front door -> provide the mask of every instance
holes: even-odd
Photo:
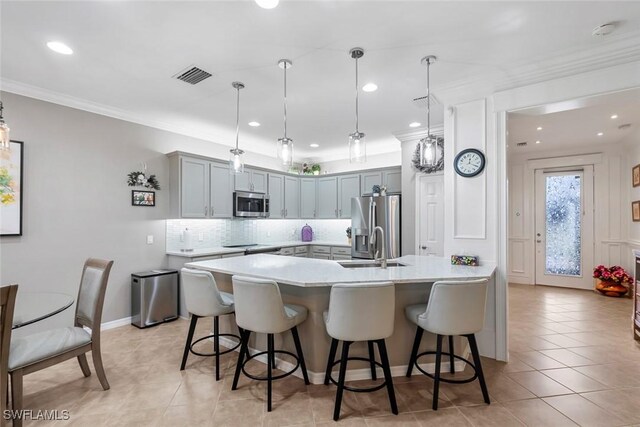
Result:
[[[570,170],[536,170],[535,225],[536,269],[536,284],[576,288],[589,289],[593,287],[592,271],[594,246],[593,201],[593,166],[589,165]]]

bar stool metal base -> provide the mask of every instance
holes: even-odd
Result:
[[[203,337],[193,342],[193,337],[198,320],[200,316],[192,314],[191,321],[183,355],[180,370],[184,370],[186,365],[187,360],[189,353],[190,353],[203,357],[215,357],[216,373],[216,381],[220,380],[220,356],[231,352],[238,348],[241,344],[241,338],[239,335],[231,334],[219,334],[219,316],[214,316],[214,334]],[[197,343],[213,338],[214,344],[214,352],[210,353],[204,353],[196,351],[193,348]],[[220,351],[219,337],[224,337],[222,336],[237,338],[239,342],[234,346],[224,351]]]

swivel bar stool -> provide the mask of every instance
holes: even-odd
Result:
[[[421,372],[434,380],[433,400],[432,404],[433,410],[437,410],[439,387],[440,382],[455,383],[468,383],[478,378],[485,403],[490,404],[490,400],[483,373],[475,336],[483,327],[484,322],[488,279],[470,281],[442,281],[434,283],[427,304],[410,305],[405,308],[405,312],[408,319],[417,325],[417,329],[406,376],[410,378],[414,366]],[[451,372],[453,372],[453,360],[457,359],[465,362],[473,368],[475,375],[466,379],[457,379],[441,378],[441,360],[443,354],[450,356]],[[464,336],[468,339],[473,359],[473,363],[453,353],[452,344],[452,337],[457,335]],[[418,354],[418,350],[424,330],[437,335],[436,351],[428,351]],[[417,362],[420,357],[430,354],[436,354],[435,371],[433,375],[422,369]],[[442,352],[442,341],[444,336],[448,336],[450,340],[449,352]]]
[[[262,381],[267,381],[267,409],[270,413],[272,407],[272,381],[283,378],[293,373],[300,367],[306,385],[310,384],[298,333],[297,326],[306,320],[308,313],[307,308],[297,305],[283,303],[278,285],[275,281],[236,276],[232,277],[234,294],[236,302],[236,321],[241,331],[241,339],[242,343],[235,372],[232,390],[236,390],[241,372],[251,379]],[[267,377],[260,377],[249,374],[244,366],[248,361],[266,353],[267,355]],[[274,334],[282,333],[291,330],[297,355],[286,351],[274,349]],[[275,358],[275,353],[288,355],[296,359],[296,366],[288,372],[274,376]],[[267,350],[249,356],[248,344],[251,332],[267,334]]]
[[[191,316],[191,321],[180,369],[184,371],[189,352],[199,356],[215,356],[216,374],[216,381],[220,380],[220,356],[236,349],[240,344],[240,336],[232,334],[219,334],[219,316],[226,315],[234,313],[234,300],[233,295],[218,290],[214,277],[210,272],[184,268],[180,271],[186,307]],[[197,323],[200,317],[214,317],[214,328],[213,335],[206,336],[192,342]],[[202,341],[210,338],[214,339],[214,353],[201,353],[193,350],[193,346]],[[238,338],[238,343],[232,348],[221,352],[219,338],[223,336]]]
[[[392,282],[374,283],[336,284],[332,286],[330,295],[329,310],[324,312],[324,318],[328,334],[332,339],[326,370],[324,383],[328,385],[330,381],[337,385],[337,389],[333,420],[338,421],[340,414],[343,391],[364,392],[371,392],[379,390],[386,386],[392,412],[397,415],[398,411],[385,342],[385,339],[392,335],[394,328],[395,298],[395,289]],[[346,386],[345,382],[347,363],[351,360],[369,361],[372,373],[372,378],[375,379],[375,367],[380,366],[383,370],[385,381],[378,385],[367,388],[357,388]],[[355,357],[349,357],[349,349],[352,343],[357,341],[367,341],[369,349],[369,358]],[[340,362],[339,378],[336,382],[331,376],[332,367]],[[377,344],[381,362],[376,362],[373,353],[373,341]],[[337,351],[338,341],[342,341],[342,355],[340,360],[334,361]]]

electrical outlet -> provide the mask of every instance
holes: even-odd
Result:
[[[152,235],[147,235],[147,244],[151,245],[152,244],[154,243],[154,236]]]
[[[266,235],[267,237],[271,237],[271,232],[269,231],[267,231]]]
[[[204,233],[202,232],[201,231],[198,235],[198,240],[199,242],[203,242],[204,240]]]

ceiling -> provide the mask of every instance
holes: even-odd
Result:
[[[593,97],[547,105],[513,112],[508,114],[508,153],[512,155],[520,153],[540,152],[582,147],[604,146],[617,143],[640,126],[640,88]],[[526,146],[520,147],[515,144],[527,142]],[[632,125],[622,129],[618,127],[628,124]]]
[[[365,55],[360,61],[360,83],[376,82],[378,91],[360,95],[360,130],[367,135],[370,154],[397,151],[400,146],[391,133],[408,129],[409,122],[426,122],[425,111],[413,105],[412,99],[425,95],[425,69],[419,64],[422,56],[435,53],[439,59],[432,67],[432,91],[437,97],[439,88],[496,73],[507,75],[517,67],[573,52],[588,52],[613,39],[637,33],[640,26],[640,2],[440,2],[283,1],[273,10],[260,9],[253,1],[177,2],[76,1],[64,2],[1,1],[2,61],[0,71],[3,87],[27,89],[83,101],[98,110],[144,123],[151,123],[231,146],[234,142],[235,120],[235,93],[230,83],[238,79],[247,85],[241,94],[241,148],[274,156],[276,140],[282,136],[282,71],[276,64],[280,58],[290,58],[294,63],[288,74],[288,136],[295,140],[296,160],[307,158],[333,160],[347,157],[347,135],[354,131],[354,63],[347,51],[356,45],[365,48]],[[193,64],[214,75],[193,87],[170,77]],[[591,37],[591,30],[599,24],[618,21],[617,29],[608,39]],[[56,39],[71,46],[75,54],[66,57],[50,51],[45,43]],[[433,112],[432,123],[442,123],[442,105]],[[261,122],[260,128],[247,127],[248,121]],[[316,150],[309,147],[312,142],[320,145]]]

